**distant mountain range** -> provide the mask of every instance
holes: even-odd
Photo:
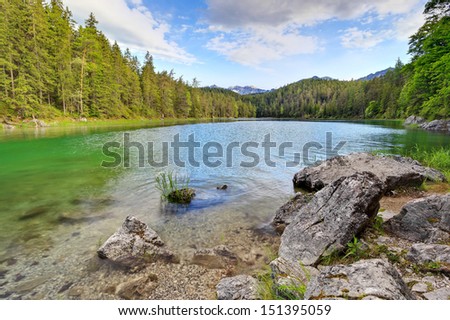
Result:
[[[372,73],[365,77],[358,79],[358,81],[366,81],[373,80],[373,79],[385,76],[388,71],[393,70],[393,68],[389,68],[387,69],[373,73]]]
[[[273,90],[275,89],[269,90],[261,89],[254,86],[233,86],[226,89],[232,91],[241,95],[260,94],[268,92]],[[363,77],[359,79],[356,80],[358,81],[367,81],[372,80],[376,78],[384,76],[388,71],[393,70],[393,68],[389,68],[384,70],[369,74],[368,76]],[[336,80],[336,79],[326,76],[322,77],[314,76],[313,77],[309,79],[320,80]],[[214,89],[225,89],[214,85],[210,86],[209,87],[209,88]]]
[[[228,90],[232,91],[241,95],[258,94],[266,93],[267,92],[272,91],[258,88],[254,86],[234,86],[232,87],[226,88],[226,90]],[[214,89],[225,89],[216,85],[212,85],[207,88]]]
[[[270,90],[266,90],[258,88],[257,88],[254,86],[235,86],[233,87],[229,87],[228,89],[242,95],[253,94],[259,94],[264,93],[269,91]]]

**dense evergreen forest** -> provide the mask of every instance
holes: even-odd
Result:
[[[314,78],[300,81],[261,95],[254,95],[247,97],[248,101],[257,106],[257,117],[330,118],[404,118],[410,115],[420,115],[431,120],[449,117],[450,109],[450,0],[431,0],[426,5],[424,13],[426,17],[426,22],[415,35],[410,38],[410,45],[409,52],[412,56],[412,62],[404,66],[399,60],[394,69],[390,71],[383,77],[367,81],[343,81]]]
[[[303,80],[264,94],[246,96],[242,97],[229,90],[200,88],[196,78],[189,83],[181,78],[176,78],[173,71],[155,72],[152,55],[148,53],[143,64],[126,49],[123,53],[117,43],[112,44],[98,28],[95,16],[91,14],[83,26],[76,26],[69,11],[60,0],[45,2],[41,0],[0,0],[0,117],[9,117],[14,119],[67,117],[76,118],[155,118],[174,117],[178,118],[243,117],[348,118],[404,118],[410,115],[420,115],[429,119],[446,118],[450,113],[450,0],[430,0],[425,7],[426,22],[410,40],[411,62],[405,65],[400,61],[385,76],[368,81],[342,81],[316,78]]]
[[[152,55],[148,53],[142,66],[136,57],[132,56],[128,49],[122,52],[117,43],[111,44],[104,34],[98,29],[95,16],[91,14],[83,26],[76,27],[69,9],[65,7],[61,0],[53,0],[46,3],[41,0],[0,0],[0,116],[16,119],[67,117],[78,118],[85,117],[104,118],[175,117],[179,118],[226,117],[255,117],[255,107],[242,101],[241,97],[232,92],[199,89],[197,80],[188,83],[181,78],[175,78],[173,71],[155,72]]]

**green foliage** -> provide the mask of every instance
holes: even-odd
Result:
[[[259,297],[263,300],[277,300],[277,295],[276,295],[274,282],[272,276],[272,272],[269,266],[267,266],[265,270],[261,272],[257,275],[258,283],[258,293]]]
[[[111,119],[150,117],[160,118],[248,117],[255,116],[255,107],[243,101],[241,97],[229,91],[221,93],[201,91],[198,87],[198,80],[191,86],[181,78],[176,79],[173,72],[164,71],[157,73],[154,69],[152,56],[148,53],[142,69],[137,58],[132,56],[128,48],[123,54],[117,43],[111,44],[104,34],[97,28],[98,21],[91,13],[83,26],[76,27],[70,11],[66,8],[61,0],[41,1],[2,0],[0,6],[0,114],[16,118],[51,118],[60,116]]]
[[[360,258],[363,252],[361,242],[355,237],[353,237],[353,240],[347,244],[347,248],[346,253],[344,257],[344,259],[348,257],[352,257],[358,259]]]
[[[335,250],[330,253],[326,255],[323,255],[320,260],[320,264],[323,265],[328,266],[333,265],[341,261],[342,259],[342,257],[340,251],[336,250]]]
[[[447,179],[447,181],[450,181],[450,149],[442,147],[429,150],[425,150],[417,145],[410,150],[403,151],[402,155],[410,157],[418,161],[424,165],[437,169],[443,172]]]
[[[291,284],[289,285],[281,285],[277,286],[276,291],[276,295],[279,301],[280,300],[299,300],[303,299],[306,292],[307,288],[305,284],[297,285]]]
[[[267,265],[266,269],[261,272],[257,275],[258,283],[258,294],[262,300],[296,300],[303,299],[305,293],[307,288],[306,284],[302,283],[298,285],[293,283],[280,285],[275,284],[273,276],[271,269]]]
[[[166,200],[172,203],[176,203],[185,204],[190,203],[195,194],[193,190],[189,188],[189,184],[190,180],[189,177],[183,176],[177,174],[172,171],[168,172],[169,173],[162,172],[155,178],[156,184],[157,189],[161,191],[161,197]]]
[[[450,113],[450,80],[448,76],[450,69],[450,5],[449,1],[430,0],[426,5],[424,13],[426,17],[426,21],[416,34],[411,37],[410,44],[409,53],[413,55],[412,63],[407,68],[408,79],[401,93],[401,102],[405,111],[406,115],[420,115],[429,119],[442,118],[446,118]]]
[[[374,230],[381,234],[383,234],[384,233],[383,226],[384,221],[382,217],[378,215],[377,215],[374,220],[372,226]],[[381,209],[380,210],[381,212]]]
[[[388,72],[385,76],[368,81],[344,81],[321,79],[315,78],[302,80],[273,91],[262,94],[246,96],[246,100],[257,106],[257,117],[270,117],[313,118],[394,118],[402,115],[398,109],[398,101],[405,80],[402,72],[403,64],[398,60],[396,67]]]
[[[428,262],[423,265],[423,267],[425,270],[429,269],[427,270],[437,270],[441,269],[442,265],[440,262]]]
[[[198,80],[194,79],[191,85],[180,77],[176,79],[174,71],[155,72],[152,55],[147,54],[143,67],[127,48],[123,54],[116,42],[112,46],[106,37],[97,27],[98,22],[92,13],[83,26],[76,27],[71,14],[61,0],[37,1],[3,0],[0,5],[0,114],[22,119],[35,117],[48,118],[63,116],[107,119],[154,118],[276,117],[341,119],[346,118],[402,118],[412,115],[420,115],[429,119],[446,118],[450,113],[450,7],[449,0],[430,0],[425,7],[426,22],[410,40],[409,52],[413,57],[412,62],[404,66],[399,59],[395,67],[382,77],[367,81],[342,81],[313,78],[300,81],[263,94],[242,97],[228,90],[220,89],[199,88]]]

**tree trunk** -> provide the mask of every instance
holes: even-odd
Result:
[[[44,103],[43,102],[42,79],[41,81],[41,68],[40,61],[38,53],[37,43],[36,34],[36,30],[35,19],[33,19],[33,35],[34,49],[37,62],[38,76],[39,96],[40,104]]]
[[[14,76],[13,67],[12,67],[13,65],[12,60],[10,55],[10,73],[11,81],[11,85],[12,97],[14,101],[15,99],[15,85]]]
[[[87,49],[85,48],[84,47],[83,54],[81,67],[80,82],[80,117],[83,113],[83,91],[84,73],[84,68],[86,56]]]

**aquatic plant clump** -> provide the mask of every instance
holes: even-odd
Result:
[[[157,189],[161,191],[161,197],[171,203],[188,204],[191,202],[195,195],[195,190],[190,188],[189,189],[190,177],[180,175],[171,171],[167,173],[162,171],[155,179]]]

